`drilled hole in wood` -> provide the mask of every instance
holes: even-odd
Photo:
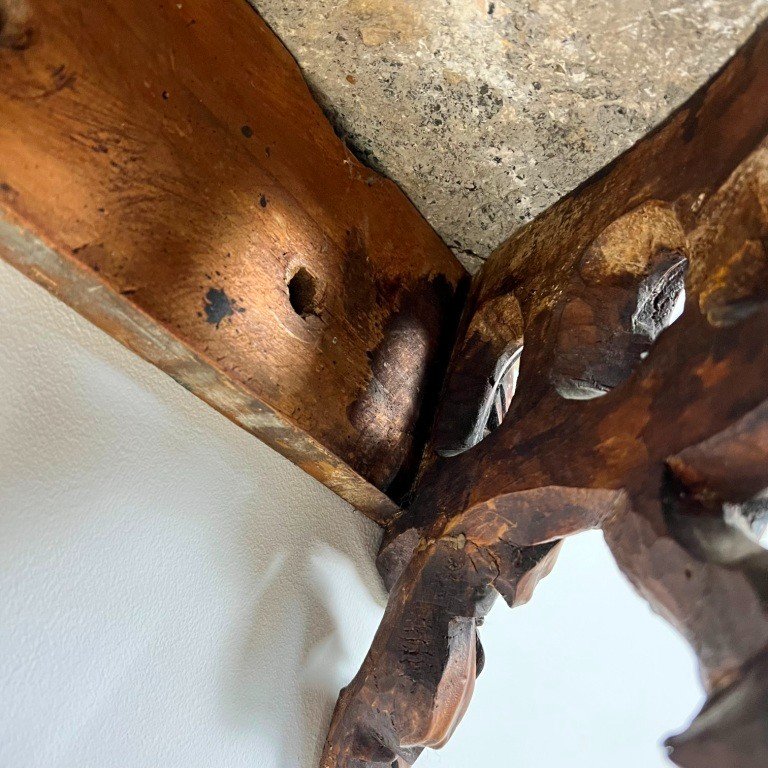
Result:
[[[290,303],[295,313],[303,318],[319,314],[319,287],[316,279],[305,267],[300,267],[287,282]]]

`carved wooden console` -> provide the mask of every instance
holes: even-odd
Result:
[[[684,767],[756,768],[768,764],[768,553],[757,542],[765,511],[761,496],[768,483],[768,29],[765,24],[724,70],[658,130],[508,241],[495,254],[476,280],[434,433],[434,441],[408,511],[388,528],[378,562],[391,591],[388,608],[361,670],[339,698],[323,755],[323,768],[410,765],[424,747],[438,747],[449,738],[468,705],[483,657],[476,628],[499,593],[511,607],[525,602],[554,563],[563,536],[600,527],[621,568],[642,595],[689,640],[698,655],[710,700],[685,734],[670,740],[671,758]],[[519,356],[519,381],[506,414],[513,365]]]
[[[758,542],[768,518],[762,497],[768,485],[768,25],[764,25],[722,71],[659,129],[501,246],[465,294],[466,273],[396,187],[361,165],[334,136],[284,48],[243,0],[98,0],[0,0],[0,255],[386,526],[378,564],[392,596],[364,666],[339,698],[322,758],[322,768],[388,768],[412,764],[423,748],[447,741],[467,707],[484,658],[476,629],[499,593],[512,607],[526,601],[553,565],[564,536],[600,527],[622,570],[651,605],[684,634],[698,653],[710,700],[686,733],[669,741],[673,760],[687,768],[756,768],[768,765],[768,553]]]

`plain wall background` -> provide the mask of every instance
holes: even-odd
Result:
[[[0,766],[7,768],[313,768],[338,691],[357,670],[380,618],[384,596],[372,562],[378,539],[376,526],[305,474],[8,267],[0,263]],[[524,768],[651,768],[669,765],[659,744],[664,735],[683,726],[703,700],[693,659],[685,643],[640,601],[616,569],[598,532],[568,541],[554,573],[539,586],[531,604],[511,612],[499,601],[482,632],[488,661],[469,711],[448,747],[420,758],[422,767],[517,766]]]

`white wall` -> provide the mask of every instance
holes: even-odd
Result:
[[[0,263],[0,765],[4,768],[309,768],[315,764],[336,694],[360,663],[381,614],[383,595],[372,562],[378,538],[377,528],[320,485],[9,268]],[[635,597],[612,563],[598,533],[570,541],[553,575],[542,583],[532,604],[513,612],[498,604],[483,631],[488,660],[471,709],[453,740],[443,751],[423,756],[423,768],[501,765],[525,768],[651,768],[667,764],[658,743],[665,733],[682,725],[701,700],[692,658],[684,644]]]

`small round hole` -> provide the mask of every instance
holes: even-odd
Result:
[[[303,318],[318,314],[318,296],[319,292],[316,278],[305,267],[300,267],[288,281],[289,300],[294,311]]]

